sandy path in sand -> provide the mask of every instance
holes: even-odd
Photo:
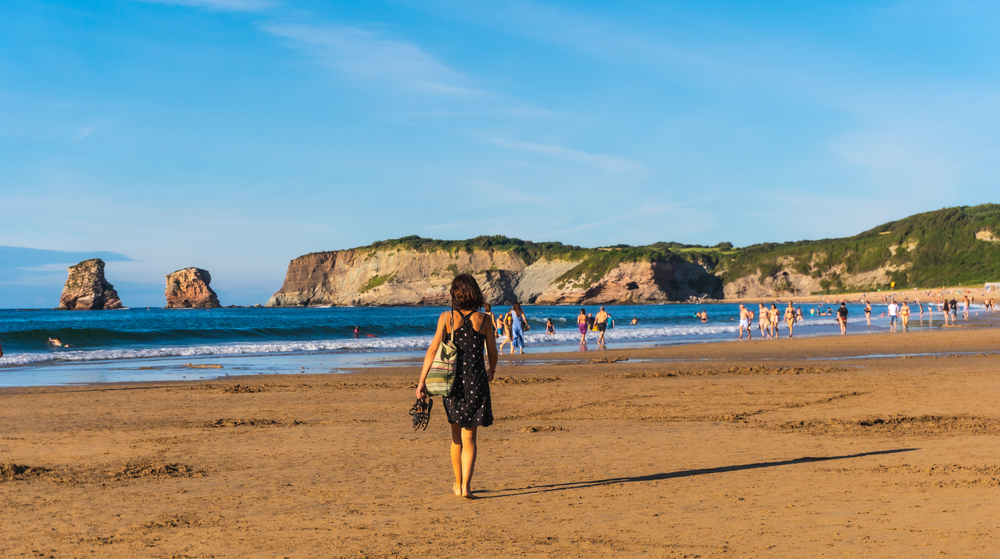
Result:
[[[471,503],[452,496],[446,420],[439,406],[426,432],[412,432],[407,414],[416,373],[412,368],[374,369],[347,375],[285,375],[205,382],[6,389],[0,391],[0,465],[0,555],[10,557],[440,557],[444,555],[550,557],[650,556],[655,557],[881,557],[996,556],[1000,545],[1000,382],[1000,330],[993,327],[930,332],[717,344],[541,357],[548,363],[501,367],[494,391],[496,426],[482,430],[475,486],[483,498]],[[969,351],[959,356],[830,360],[816,356]],[[579,359],[630,357],[628,362],[590,364]]]

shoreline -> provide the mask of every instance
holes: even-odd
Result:
[[[173,355],[132,356],[120,358],[46,361],[0,366],[0,387],[99,385],[103,383],[188,381],[222,379],[249,376],[279,374],[341,374],[366,368],[391,366],[395,363],[420,364],[425,349],[401,347],[397,348],[349,348],[302,351],[254,353],[200,353]],[[526,346],[528,353],[523,357],[537,361],[573,359],[586,360],[616,352],[640,352],[684,346],[694,346],[704,353],[706,344],[717,344],[721,342],[739,342],[735,332],[708,336],[675,335],[670,339],[613,338],[615,330],[610,330],[607,347],[597,346],[594,332],[588,333],[588,346],[583,346],[565,340]],[[896,335],[910,335],[922,332],[941,332],[955,328],[974,327],[987,327],[1000,323],[1000,313],[976,313],[955,326],[944,326],[938,321],[915,319],[911,321],[911,332]],[[855,316],[849,323],[848,337],[890,333],[882,317],[876,317],[869,328],[862,317]],[[811,324],[808,331],[800,331],[796,340],[840,337],[837,326],[825,323]],[[762,340],[756,331],[751,344],[789,342],[785,329],[780,340]],[[713,320],[708,326],[735,328],[735,321]],[[518,362],[519,356],[501,355],[501,361]],[[807,324],[820,317],[807,317]]]

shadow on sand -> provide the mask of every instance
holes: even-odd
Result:
[[[656,481],[702,475],[725,473],[739,471],[837,460],[841,460],[914,451],[920,449],[914,448],[904,448],[869,452],[846,455],[822,457],[805,457],[789,460],[736,465],[702,469],[688,470],[639,476],[610,478],[605,479],[534,486],[496,491],[481,490],[476,493],[480,498],[489,498],[508,497],[574,489],[581,489],[606,485],[627,483]]]

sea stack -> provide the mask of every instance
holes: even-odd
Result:
[[[207,270],[192,267],[176,271],[166,276],[166,287],[165,294],[167,303],[166,308],[220,308],[221,306],[216,293],[210,288],[211,276]]]
[[[106,264],[100,259],[90,259],[68,268],[68,277],[61,294],[59,310],[109,310],[122,308],[123,305],[114,287],[105,278],[104,269]]]

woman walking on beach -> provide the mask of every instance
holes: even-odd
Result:
[[[581,335],[580,342],[581,347],[586,345],[586,337],[588,328],[588,324],[587,315],[585,309],[581,308],[580,313],[577,318],[578,329]]]
[[[439,318],[436,333],[427,351],[416,390],[417,399],[427,396],[425,381],[442,339],[449,334],[457,349],[456,378],[452,396],[442,398],[451,429],[451,444],[450,453],[455,479],[454,494],[469,499],[475,498],[471,485],[477,454],[477,429],[493,424],[493,418],[489,383],[493,381],[498,360],[492,326],[486,315],[478,311],[485,301],[476,280],[469,274],[461,274],[453,280],[451,288],[452,310],[441,314]],[[489,360],[488,370],[484,358],[484,346]]]
[[[515,302],[510,312],[511,320],[510,332],[511,342],[510,354],[513,355],[516,348],[520,354],[523,354],[524,342],[524,334],[526,322],[523,311],[519,303]]]

